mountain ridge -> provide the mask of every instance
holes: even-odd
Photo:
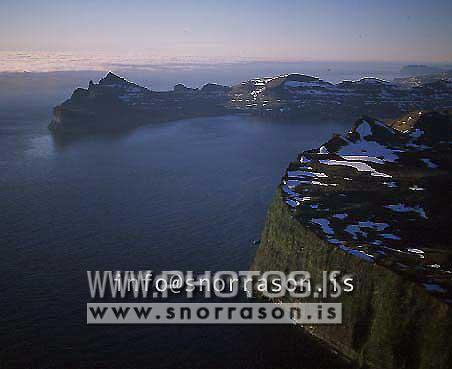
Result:
[[[70,98],[54,108],[52,120],[48,128],[56,133],[68,133],[75,132],[88,133],[121,131],[134,128],[143,124],[198,117],[233,114],[251,114],[265,119],[282,120],[340,120],[355,119],[363,115],[377,116],[382,119],[394,118],[414,110],[426,110],[446,108],[452,105],[452,84],[447,81],[437,81],[410,87],[371,77],[366,77],[353,81],[344,81],[334,84],[313,76],[295,73],[265,78],[254,78],[232,86],[226,86],[209,83],[198,89],[179,84],[169,91],[155,91],[129,81],[110,72],[96,84],[91,81],[87,89],[81,88],[76,89]]]

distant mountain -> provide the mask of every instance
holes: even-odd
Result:
[[[422,84],[411,87],[370,77],[354,81],[345,81],[335,84],[310,76],[299,74],[292,74],[274,77],[252,79],[231,87],[209,83],[198,90],[179,84],[172,91],[158,92],[142,87],[110,72],[96,84],[90,81],[88,89],[79,88],[75,90],[70,98],[54,109],[52,121],[48,128],[57,133],[80,133],[121,131],[133,128],[146,123],[161,122],[187,118],[241,113],[279,120],[338,120],[355,119],[362,115],[370,115],[382,118],[393,118],[412,110],[445,108],[452,105],[452,85],[448,80]]]
[[[230,87],[209,84],[199,90],[187,88],[180,84],[175,86],[174,91],[158,92],[147,89],[109,72],[97,85],[90,80],[88,89],[77,88],[69,99],[53,109],[53,118],[48,128],[57,133],[90,133],[124,131],[148,123],[162,122],[200,116],[209,116],[227,114],[226,106],[229,100],[227,93]]]
[[[405,76],[419,76],[423,75],[440,73],[440,72],[444,71],[444,69],[439,67],[423,65],[406,65],[408,66],[403,66],[400,71],[401,74]]]
[[[438,73],[401,78],[396,78],[393,82],[401,86],[408,87],[416,87],[437,82],[442,80],[446,82],[452,82],[452,69],[446,70]]]

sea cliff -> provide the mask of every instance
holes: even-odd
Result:
[[[369,118],[360,119],[348,134],[334,137],[323,146],[300,154],[297,160],[290,164],[270,206],[261,242],[252,266],[253,270],[308,271],[313,279],[321,279],[323,271],[339,271],[353,275],[355,290],[330,301],[343,303],[343,323],[339,325],[321,325],[303,326],[307,331],[320,338],[361,367],[399,369],[452,368],[451,258],[450,195],[445,191],[451,185],[451,120],[448,113],[417,112],[387,125]],[[285,297],[284,302],[294,302]],[[302,302],[320,301],[307,299]]]

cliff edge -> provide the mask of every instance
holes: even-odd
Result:
[[[335,136],[321,147],[301,153],[288,167],[270,207],[262,239],[253,264],[254,270],[306,270],[315,278],[321,278],[322,272],[336,270],[353,275],[355,292],[340,297],[336,302],[343,302],[343,324],[331,326],[313,326],[304,328],[328,343],[363,367],[398,369],[450,368],[452,360],[452,248],[451,240],[452,195],[448,191],[452,183],[452,120],[449,112],[416,112],[386,124],[370,118],[359,119],[347,134]]]

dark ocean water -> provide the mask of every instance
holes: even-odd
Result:
[[[86,270],[247,270],[257,249],[249,241],[259,238],[265,219],[266,209],[287,164],[302,150],[318,146],[334,132],[342,132],[352,124],[306,122],[297,124],[265,122],[243,117],[227,117],[195,119],[144,127],[120,136],[96,136],[72,142],[55,141],[46,129],[48,116],[17,111],[0,117],[0,268],[1,272],[0,339],[0,368],[100,367],[145,368],[292,368],[338,369],[346,366],[322,346],[296,328],[287,326],[183,326],[86,326],[86,305],[90,301]]]

